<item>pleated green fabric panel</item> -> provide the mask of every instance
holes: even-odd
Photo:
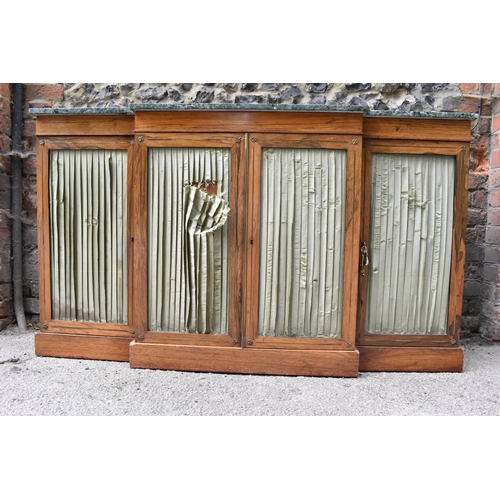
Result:
[[[372,158],[370,262],[367,313],[367,332],[373,334],[446,334],[452,243],[455,157],[432,155],[390,154],[374,154]]]
[[[262,152],[261,221],[259,296],[259,336],[279,337],[339,338],[341,334],[345,221],[346,172],[347,154],[346,150],[264,148]]]
[[[72,321],[83,321],[127,324],[127,152],[111,150],[55,150],[50,152],[49,182],[52,315],[53,319]]]
[[[229,209],[229,188],[230,150],[218,148],[149,148],[148,153],[148,314],[149,330],[156,331],[227,334],[227,301],[229,224],[227,220]],[[217,195],[208,195],[202,191],[203,185],[212,185],[216,183]]]

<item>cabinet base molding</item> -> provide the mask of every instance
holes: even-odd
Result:
[[[115,361],[129,361],[130,338],[98,336],[55,333],[37,333],[35,336],[35,354],[39,356],[71,358]]]
[[[415,372],[462,372],[463,368],[464,352],[463,347],[392,347],[370,346],[358,346],[360,356],[359,371],[366,372],[372,371]]]
[[[264,349],[254,348],[224,347],[138,343],[129,338],[55,333],[36,333],[35,338],[35,352],[37,356],[116,361],[129,361],[132,368],[222,373],[301,376],[356,377],[361,372],[463,372],[464,347],[403,347],[359,346],[354,350],[344,351],[338,350]]]
[[[359,354],[357,350],[344,351],[267,349],[231,347],[210,347],[140,343],[133,341],[130,346],[130,367],[135,368],[140,368],[205,372],[274,375],[291,375],[343,377],[354,377],[358,376]]]

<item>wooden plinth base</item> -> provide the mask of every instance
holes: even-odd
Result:
[[[35,354],[39,356],[72,358],[117,361],[129,361],[130,338],[66,334],[46,333],[37,333],[35,336]]]
[[[358,346],[360,357],[359,371],[364,371],[425,372],[461,372],[463,369],[464,351],[462,347],[398,347]]]
[[[459,372],[463,370],[464,351],[462,347],[399,347],[359,346],[357,350],[345,351],[238,348],[137,343],[129,338],[55,333],[36,333],[35,338],[35,355],[41,356],[118,361],[130,361],[131,368],[140,368],[203,372],[305,376],[356,377],[359,371],[416,372]]]
[[[130,367],[139,368],[225,373],[257,374],[354,377],[358,376],[359,354],[357,350],[347,351],[299,350],[211,347],[139,343],[133,341],[130,346]]]

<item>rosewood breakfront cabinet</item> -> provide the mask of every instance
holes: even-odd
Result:
[[[462,371],[463,351],[459,339],[463,282],[470,131],[470,117],[415,117],[375,116],[369,113],[321,110],[217,109],[171,109],[167,106],[138,105],[129,110],[32,110],[37,117],[38,215],[41,331],[35,335],[36,355],[126,361],[134,368],[240,373],[355,377],[359,371]]]

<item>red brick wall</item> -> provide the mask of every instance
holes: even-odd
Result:
[[[483,335],[494,340],[500,340],[500,216],[500,84],[494,84],[492,91],[492,111],[490,153],[490,165],[488,187],[489,191],[487,221],[485,234],[484,257],[484,281],[482,285],[482,313],[483,319],[480,330]]]
[[[481,114],[479,119],[471,125],[472,135],[469,186],[469,202],[466,244],[466,254],[462,328],[462,334],[478,332],[484,320],[483,315],[483,292],[485,248],[485,239],[488,211],[488,188],[490,168],[489,161],[489,149],[491,122],[491,100],[492,84],[468,83],[462,83],[458,85],[462,92],[462,99],[456,109],[458,111]]]
[[[38,254],[36,216],[37,205],[36,190],[36,158],[35,154],[36,146],[35,140],[36,124],[35,120],[28,112],[29,108],[37,108],[52,107],[56,103],[61,101],[63,97],[63,84],[26,84],[24,91],[25,102],[23,120],[23,146],[26,157],[23,161],[23,175],[22,180],[23,200],[22,204],[23,226],[23,284],[24,304],[27,321],[35,325],[39,324],[39,313],[38,264]]]
[[[10,216],[11,198],[10,194],[11,188],[11,180],[10,176],[11,168],[11,157],[7,155],[11,149],[11,99],[10,84],[6,83],[0,83],[0,330],[12,322],[12,304],[13,298],[12,294],[11,273],[11,229]]]

